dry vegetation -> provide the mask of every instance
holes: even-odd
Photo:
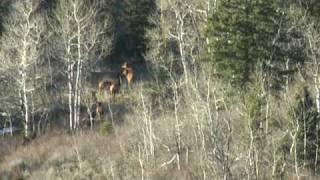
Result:
[[[0,74],[0,126],[17,126],[22,131],[12,136],[6,135],[0,138],[0,179],[113,179],[117,180],[150,179],[160,180],[173,179],[185,180],[198,179],[249,179],[319,179],[320,148],[320,61],[318,7],[310,10],[308,6],[317,2],[312,0],[305,4],[297,1],[291,1],[286,4],[282,1],[204,0],[124,0],[120,1],[98,0],[83,1],[75,0],[59,0],[51,1],[35,0],[31,1],[12,1],[5,5],[0,3],[0,9],[6,9],[6,16],[0,16]],[[134,76],[132,85],[127,85],[131,78],[121,78],[120,74]],[[120,67],[125,62],[129,63],[126,69]]]
[[[290,104],[295,104],[296,99],[294,94],[298,94],[302,91],[299,86],[294,87],[286,94],[280,94],[281,99],[274,97],[270,98],[270,116],[269,129],[266,133],[265,120],[253,125],[252,110],[252,97],[247,99],[241,95],[235,95],[227,100],[228,88],[218,81],[213,81],[202,76],[201,81],[192,81],[175,90],[170,87],[155,86],[154,83],[136,83],[133,89],[122,95],[117,95],[111,104],[113,113],[112,119],[110,113],[106,113],[103,122],[96,124],[92,130],[86,129],[81,130],[72,135],[64,131],[52,131],[37,138],[26,146],[16,146],[8,144],[3,146],[8,149],[0,163],[1,177],[5,179],[161,179],[245,179],[254,176],[258,179],[270,179],[274,178],[297,179],[295,167],[294,138],[295,128],[289,116]],[[298,172],[299,178],[316,179],[308,169],[300,166]],[[166,97],[169,90],[173,91],[170,98]],[[257,129],[253,129],[256,125]]]

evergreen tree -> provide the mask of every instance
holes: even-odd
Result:
[[[114,20],[114,29],[116,37],[116,42],[114,49],[114,55],[123,55],[129,57],[134,57],[132,56],[140,57],[140,59],[146,50],[146,45],[148,41],[145,34],[147,29],[152,27],[154,25],[149,21],[149,17],[155,9],[155,2],[151,0],[122,0],[120,1],[116,1],[114,6],[115,6],[113,14]]]
[[[212,49],[212,53],[209,57],[213,64],[216,72],[233,81],[246,81],[249,75],[248,73],[252,71],[253,59],[251,59],[251,52],[255,52],[252,50],[253,44],[253,36],[254,30],[251,13],[252,9],[252,3],[242,0],[232,0],[230,1],[221,1],[219,8],[213,15],[209,22],[208,27],[207,34],[211,40],[210,49]]]
[[[258,67],[263,74],[267,84],[275,88],[282,85],[283,77],[292,71],[292,69],[288,69],[286,64],[289,52],[287,46],[293,41],[288,33],[291,23],[286,15],[286,9],[280,1],[264,0],[266,1],[258,0],[253,1],[241,0],[222,0],[218,10],[214,13],[208,23],[207,35],[210,40],[210,49],[212,49],[207,58],[213,65],[216,74],[221,75],[235,83],[245,84],[246,82],[250,82],[252,72]],[[292,58],[298,59],[300,56]],[[296,59],[291,61],[296,63]],[[291,54],[292,57],[297,54]]]

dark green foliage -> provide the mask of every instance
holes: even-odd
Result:
[[[248,59],[250,50],[249,47],[252,42],[251,41],[249,32],[252,30],[252,26],[248,20],[248,11],[244,8],[239,8],[244,5],[244,2],[226,1],[221,1],[219,9],[212,17],[209,22],[207,34],[211,40],[211,44],[210,45],[213,50],[210,58],[218,74],[221,74],[225,77],[232,79],[236,81],[242,80],[249,77],[245,72],[249,72],[251,63],[249,57]]]
[[[300,44],[291,43],[302,37],[296,29],[291,27],[291,22],[287,15],[287,10],[281,2],[269,0],[264,1],[260,0],[251,1],[241,0],[232,0],[228,1],[224,0],[221,3],[218,10],[213,14],[208,24],[207,35],[210,40],[210,47],[213,51],[206,58],[213,66],[217,74],[233,82],[241,85],[251,81],[251,74],[256,70],[255,67],[262,67],[260,70],[264,72],[267,84],[272,86],[273,89],[279,89],[283,83],[284,77],[295,72],[295,67],[297,63],[302,61],[303,50],[296,48],[301,48]],[[286,64],[288,59],[290,66],[288,70]]]
[[[114,23],[113,25],[115,36],[115,43],[113,53],[116,56],[122,55],[128,57],[137,57],[141,59],[146,50],[146,44],[149,42],[145,35],[147,29],[155,26],[149,20],[149,16],[154,12],[156,8],[154,0],[118,0],[120,1],[115,1],[113,11],[113,19]]]
[[[207,33],[207,35],[211,40],[212,53],[210,59],[215,68],[218,73],[234,82],[240,82],[242,83],[248,81],[250,73],[254,71],[254,67],[257,63],[267,59],[270,51],[270,43],[268,44],[276,32],[275,24],[270,25],[271,20],[270,19],[277,14],[274,9],[268,8],[260,9],[266,4],[242,0],[232,0],[230,1],[221,1],[219,8],[213,15],[209,22]],[[265,12],[271,15],[269,16],[265,16]]]
[[[306,60],[306,43],[304,35],[304,25],[300,20],[304,15],[299,13],[300,9],[296,9],[293,11],[293,6],[284,2],[279,3],[280,8],[282,14],[279,23],[279,28],[277,32],[276,36],[274,40],[271,54],[270,61],[265,64],[265,69],[268,73],[269,78],[268,83],[272,85],[272,90],[279,90],[283,88],[286,83],[285,80],[290,84],[293,80],[293,75],[297,72],[298,68],[301,68],[304,64]]]
[[[8,10],[8,9],[10,2],[9,0],[1,0],[0,3],[0,37],[2,34],[3,28],[3,24],[2,24],[6,15],[7,15],[9,11]]]
[[[298,157],[301,163],[300,165],[304,164],[312,170],[319,171],[319,166],[315,170],[315,161],[317,156],[320,152],[317,148],[320,145],[319,136],[320,135],[319,124],[320,119],[318,114],[313,100],[307,88],[305,87],[302,92],[297,98],[297,104],[294,108],[292,114],[292,119],[293,123],[298,122],[299,127],[297,137],[297,151]],[[319,157],[317,160],[318,165],[320,162]],[[304,154],[304,148],[306,148],[306,154]],[[304,147],[305,140],[306,138],[306,147]]]

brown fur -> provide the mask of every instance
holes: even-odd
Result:
[[[105,81],[100,81],[98,85],[98,90],[100,94],[102,94],[105,88]]]
[[[120,88],[120,85],[118,84],[112,83],[109,88],[109,92],[114,96],[115,94],[119,92]]]
[[[96,113],[99,120],[101,120],[101,115],[105,114],[104,113],[104,108],[102,103],[101,102],[97,102],[96,107]]]
[[[98,87],[100,93],[101,93],[105,90],[107,90],[110,94],[114,95],[119,92],[120,88],[120,84],[117,82],[110,81],[106,80],[102,81],[100,81]]]
[[[133,83],[134,75],[134,71],[132,67],[127,64],[129,63],[125,62],[122,66],[121,69],[122,67],[122,76],[123,74],[126,78],[129,86]]]

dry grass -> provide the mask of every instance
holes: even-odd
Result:
[[[77,175],[82,176],[80,172],[84,172],[85,176],[91,176],[96,171],[103,172],[103,167],[102,165],[104,161],[109,159],[111,161],[118,159],[123,155],[124,149],[128,149],[125,142],[128,138],[128,131],[122,132],[120,136],[115,137],[114,135],[110,135],[109,137],[103,136],[94,131],[83,131],[75,135],[70,135],[63,132],[53,132],[38,138],[26,146],[21,146],[14,151],[9,155],[6,156],[0,165],[0,169],[2,169],[2,174],[10,174],[10,177],[15,178],[19,177],[35,179],[42,179],[44,175],[50,179],[59,176],[66,178],[72,177]],[[85,172],[90,169],[94,172]],[[120,127],[119,131],[122,131]]]

